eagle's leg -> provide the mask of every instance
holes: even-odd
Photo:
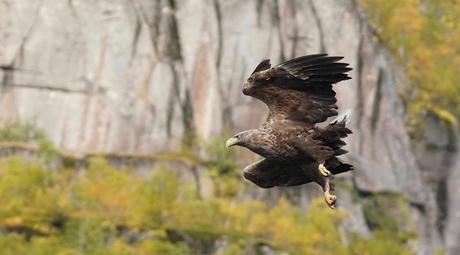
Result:
[[[334,195],[330,194],[330,189],[331,191],[330,185],[330,181],[329,177],[325,177],[325,183],[323,188],[324,190],[324,198],[326,202],[331,209],[334,209],[337,199],[338,198]]]
[[[325,164],[319,164],[318,169],[321,175],[325,177],[328,177],[332,175],[330,171],[323,165]]]

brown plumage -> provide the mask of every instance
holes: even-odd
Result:
[[[337,115],[336,94],[332,88],[333,84],[350,78],[346,73],[351,70],[346,63],[338,63],[344,57],[334,57],[321,54],[303,56],[290,60],[271,68],[269,60],[262,61],[245,83],[242,89],[243,94],[256,98],[264,102],[269,107],[269,114],[267,120],[260,128],[248,130],[237,134],[226,142],[227,147],[235,145],[243,146],[265,158],[244,168],[244,177],[262,188],[270,188],[276,186],[292,186],[315,182],[323,187],[326,201],[330,207],[334,209],[336,198],[328,192],[333,189],[329,180],[332,175],[342,173],[351,170],[353,166],[341,162],[337,156],[347,152],[341,148],[346,143],[340,140],[353,132],[345,126],[350,117],[350,111],[337,118],[322,129],[315,124],[326,121],[330,117]]]

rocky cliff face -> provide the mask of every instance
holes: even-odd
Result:
[[[352,0],[328,1],[295,1],[287,0],[221,1],[217,0],[199,1],[150,0],[86,1],[77,0],[61,1],[0,1],[0,116],[4,119],[20,117],[34,117],[58,146],[66,149],[80,151],[118,151],[142,153],[155,153],[177,149],[183,134],[192,130],[205,139],[218,135],[226,128],[238,131],[260,125],[266,117],[267,110],[263,104],[241,94],[240,89],[243,82],[261,60],[269,57],[273,64],[303,54],[324,53],[344,56],[354,69],[350,74],[354,79],[336,85],[340,110],[354,109],[353,129],[355,134],[348,139],[349,160],[355,165],[356,171],[345,176],[360,193],[391,192],[402,193],[408,202],[412,221],[408,224],[419,233],[420,241],[413,244],[418,254],[430,254],[444,245],[437,226],[440,218],[436,197],[437,190],[428,185],[416,161],[404,123],[404,108],[397,95],[397,88],[404,78],[388,52],[376,40],[366,21],[363,9]],[[455,253],[455,244],[459,237],[459,230],[450,223],[458,222],[458,202],[449,196],[446,204],[445,243]],[[349,227],[363,234],[369,233],[360,206],[345,198],[341,205],[353,212]],[[458,171],[453,171],[448,183],[452,195],[458,193]]]

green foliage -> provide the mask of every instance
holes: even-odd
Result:
[[[8,218],[13,222],[23,224],[24,223],[30,226],[30,229],[40,232],[48,232],[46,221],[44,222],[52,213],[53,202],[47,199],[53,195],[49,188],[53,185],[53,179],[51,172],[45,171],[39,166],[26,162],[17,157],[12,157],[7,161],[0,161],[0,201],[2,201],[0,208],[5,209],[0,211],[0,216]],[[20,219],[15,216],[19,214],[23,214]]]
[[[183,243],[174,244],[167,240],[146,240],[135,246],[135,251],[130,254],[138,254],[151,255],[149,254],[158,255],[181,255],[192,254],[187,246]]]
[[[9,122],[5,122],[0,128],[0,141],[21,142],[31,142],[38,139],[43,136],[43,133],[37,129],[33,121],[27,120],[16,119]]]
[[[235,159],[238,157],[236,156],[237,150],[229,150],[225,148],[226,136],[224,135],[216,138],[210,142],[206,143],[204,147],[206,153],[208,153],[211,159],[207,164],[208,169],[215,172],[219,177],[227,177],[234,178],[240,175],[236,172],[238,165]]]
[[[226,193],[207,199],[199,199],[192,191],[190,181],[181,177],[185,169],[172,169],[166,166],[161,167],[149,178],[141,178],[127,168],[121,169],[113,167],[102,157],[90,157],[86,170],[81,172],[71,169],[52,171],[43,166],[15,157],[0,161],[0,215],[0,250],[5,254],[46,254],[192,254],[201,249],[214,254],[245,254],[248,245],[262,243],[270,245],[280,252],[291,254],[377,254],[383,247],[394,254],[411,254],[406,242],[414,236],[405,236],[399,232],[399,222],[395,224],[396,228],[381,227],[386,224],[377,224],[374,238],[364,239],[356,236],[349,245],[344,245],[341,231],[338,226],[347,215],[346,211],[329,209],[321,198],[314,200],[306,214],[282,197],[273,207],[264,202],[240,197],[235,193]],[[377,198],[374,202],[369,202],[370,212],[381,218],[379,210],[388,205],[388,201]],[[215,250],[215,242],[225,240],[228,244],[225,249]],[[221,185],[237,179],[228,177],[220,179]]]
[[[57,151],[53,144],[47,137],[43,130],[39,128],[37,128],[33,120],[29,119],[15,119],[15,120],[3,123],[0,127],[0,142],[13,142],[26,143],[37,144],[38,148],[41,158],[45,160],[45,162],[49,162],[54,159]]]
[[[109,165],[106,160],[98,157],[89,159],[89,166],[84,175],[68,169],[55,174],[39,165],[27,162],[17,157],[13,157],[0,161],[0,200],[4,202],[0,207],[0,229],[21,229],[24,235],[13,233],[0,236],[0,251],[11,250],[10,254],[28,254],[32,250],[37,254],[184,254],[188,254],[185,244],[174,244],[160,236],[134,242],[123,239],[119,232],[120,227],[132,229],[132,231],[155,229],[159,226],[168,209],[176,201],[177,179],[171,174],[160,173],[147,180],[131,175],[127,169],[117,169]],[[15,244],[9,244],[14,238]]]
[[[354,254],[358,252],[372,254],[377,247],[388,246],[394,251],[403,254],[408,250],[406,242],[414,236],[405,236],[399,233],[400,224],[384,211],[390,204],[379,198],[367,201],[366,216],[380,220],[375,223],[376,237],[364,240],[356,236],[351,245],[344,245],[338,226],[347,213],[339,210],[329,210],[321,199],[314,201],[306,215],[282,197],[274,207],[262,202],[245,198],[238,191],[245,189],[245,184],[241,181],[235,153],[224,148],[224,140],[219,139],[203,145],[206,155],[198,155],[193,148],[198,142],[183,147],[178,153],[152,156],[152,159],[184,163],[185,169],[172,169],[169,165],[157,166],[154,174],[149,178],[141,178],[127,168],[119,169],[111,165],[101,156],[90,157],[86,168],[82,173],[71,168],[76,164],[65,164],[62,170],[51,170],[39,160],[26,161],[14,156],[0,161],[0,224],[0,249],[6,254],[61,254],[191,254],[201,249],[197,244],[206,247],[206,253],[214,252],[212,246],[219,240],[226,240],[229,244],[226,248],[215,252],[219,254],[244,254],[250,243],[266,243],[278,250],[292,254]],[[29,122],[16,121],[0,128],[0,135],[4,141],[39,144],[41,158],[56,154],[54,147],[39,129]],[[204,200],[197,196],[192,182],[181,177],[190,168],[205,167],[214,184],[215,196]]]
[[[419,123],[420,114],[424,111],[431,111],[441,119],[453,126],[457,126],[456,116],[460,115],[460,90],[458,84],[460,77],[459,67],[460,63],[460,5],[455,1],[430,1],[411,0],[407,1],[393,0],[361,0],[368,11],[369,19],[384,43],[392,50],[401,65],[405,68],[405,72],[410,80],[410,84],[407,88],[408,92],[401,94],[406,101],[410,111],[412,122]]]
[[[385,255],[389,254],[408,255],[414,255],[415,253],[411,250],[409,246],[405,245],[407,241],[407,239],[398,235],[395,236],[394,233],[389,232],[385,231],[378,231],[374,233],[374,237],[369,239],[364,239],[356,238],[349,247],[350,254],[373,255]]]
[[[385,193],[376,193],[361,199],[361,203],[363,207],[364,214],[370,229],[375,231],[373,238],[365,240],[361,239],[355,239],[351,248],[353,254],[414,254],[412,250],[405,244],[409,241],[416,238],[415,233],[406,230],[410,221],[410,217],[408,203],[401,194],[387,192]],[[384,250],[377,247],[385,246]]]
[[[348,247],[349,254],[383,254],[415,254],[409,245],[409,242],[417,238],[416,234],[410,230],[412,226],[410,225],[411,217],[409,210],[409,204],[407,200],[402,194],[391,192],[386,192],[370,194],[362,197],[351,187],[339,182],[339,186],[349,191],[353,198],[354,202],[362,204],[364,216],[371,231],[373,231],[373,236],[367,239],[363,239],[352,233],[348,237],[350,244]]]
[[[234,243],[232,244],[224,250],[217,253],[215,254],[218,255],[242,255],[247,254],[242,246],[238,244]]]
[[[362,199],[362,203],[365,217],[368,222],[369,227],[372,229],[383,229],[393,231],[397,231],[404,228],[404,224],[406,224],[409,220],[408,203],[405,198],[401,195],[397,193],[376,193]]]

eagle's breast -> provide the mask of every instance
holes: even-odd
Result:
[[[252,137],[250,142],[247,147],[247,148],[256,153],[270,160],[282,161],[286,161],[299,160],[304,157],[300,151],[296,148],[295,143],[297,139],[305,139],[305,136],[299,137],[297,132],[290,132],[293,130],[286,130],[276,125],[272,125],[271,127],[267,128],[260,128],[257,135]]]

